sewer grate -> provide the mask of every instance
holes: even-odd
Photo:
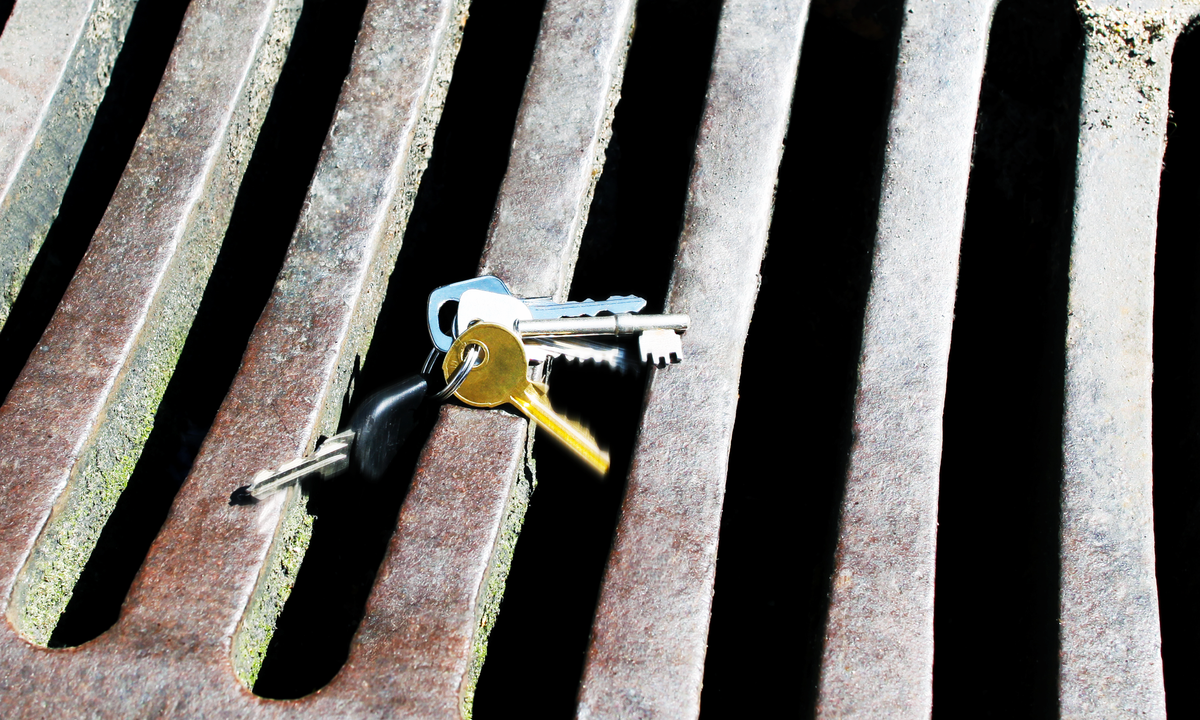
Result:
[[[509,85],[464,80],[487,67],[476,23],[497,23],[494,7],[442,0],[416,5],[369,0],[326,23],[323,0],[190,0],[146,120],[107,205],[67,288],[40,292],[45,328],[0,409],[0,557],[8,622],[0,633],[0,690],[11,713],[177,714],[462,716],[496,707],[520,675],[484,662],[521,666],[520,628],[505,630],[499,601],[512,583],[513,618],[537,619],[533,596],[556,603],[554,578],[530,580],[520,567],[527,542],[556,543],[546,531],[520,533],[549,483],[583,483],[511,413],[445,406],[398,468],[363,533],[375,547],[346,577],[353,588],[322,590],[349,544],[327,546],[324,513],[355,519],[354,496],[292,491],[250,508],[227,506],[229,490],[334,432],[354,401],[418,355],[407,308],[429,287],[475,270],[499,275],[521,296],[593,293],[619,277],[665,310],[692,313],[685,363],[621,381],[634,401],[595,410],[593,368],[555,369],[576,414],[598,414],[622,471],[585,527],[615,537],[582,587],[589,623],[555,661],[572,669],[554,697],[570,698],[579,717],[693,716],[795,707],[823,716],[923,717],[966,707],[956,674],[933,665],[956,656],[966,632],[953,590],[935,604],[935,579],[954,589],[964,552],[937,552],[939,513],[985,499],[947,484],[971,481],[959,421],[975,381],[957,380],[987,341],[976,324],[991,311],[975,231],[986,199],[980,178],[1027,140],[981,127],[997,110],[984,77],[996,1],[815,2],[684,4],[664,0],[536,1],[520,10],[528,47],[514,51]],[[1042,529],[1025,551],[1056,580],[1035,585],[1033,622],[1056,624],[1022,638],[1049,659],[1028,696],[1035,715],[1164,714],[1172,685],[1163,681],[1151,476],[1151,357],[1158,199],[1174,42],[1200,7],[1196,2],[1078,0],[1061,32],[1079,32],[1078,106],[1067,87],[1056,115],[1081,119],[1067,134],[1072,188],[1061,212],[1042,208],[1046,275],[1030,280],[1045,297],[1034,380],[1048,387],[1035,447],[1011,451],[1053,469],[1030,481]],[[122,75],[124,53],[145,52],[134,2],[18,0],[0,38],[0,64],[16,72],[34,47],[47,59],[28,77],[0,73],[0,99],[13,119],[0,134],[3,308],[30,338],[42,330],[21,283],[40,284],[60,251],[52,236],[106,128],[105,83]],[[810,257],[837,270],[816,282],[812,303],[834,296],[835,310],[782,307],[801,257],[775,248],[819,241],[787,205],[823,180],[792,174],[790,157],[823,140],[797,118],[838,113],[804,69],[824,32],[874,41],[869,62],[894,74],[843,93],[880,112],[857,125],[860,169],[838,210],[868,207],[866,223]],[[695,12],[694,61],[708,84],[692,96],[698,130],[682,129],[691,169],[664,191],[653,231],[638,231],[626,173],[653,142],[622,124],[621,94],[672,80],[637,44],[673,13]],[[107,522],[130,516],[121,503],[170,473],[157,512],[124,560],[142,569],[88,621],[88,562],[101,563]],[[727,656],[738,625],[721,605],[741,557],[764,553],[783,582],[766,590],[787,609]],[[779,365],[743,356],[743,346],[788,361],[779,337],[830,342],[832,359],[800,366],[843,376],[815,394],[825,415],[787,420],[808,391],[777,401]],[[229,383],[192,402],[171,389],[204,366],[203,345],[226,314],[209,298],[253,286],[224,345]],[[453,172],[471,172],[470,117],[495,127],[497,154],[456,211]],[[328,98],[293,159],[285,114],[306,112],[303,83],[329,57]],[[820,486],[794,517],[738,505],[745,486],[763,484],[761,504],[798,479]],[[348,598],[321,658],[305,676],[306,631],[339,592]],[[760,442],[820,424],[823,456],[812,466]],[[812,689],[738,704],[755,687],[755,658]],[[763,518],[817,527],[769,536],[782,545],[754,550],[735,535]],[[1193,630],[1170,634],[1187,578],[1163,584],[1166,648]],[[289,174],[291,193],[271,221],[253,206],[272,202],[272,172]],[[258,226],[278,237],[253,264],[243,260]],[[183,438],[178,459],[150,439],[151,429]],[[622,272],[640,245],[651,249],[647,269]],[[790,559],[800,561],[799,592],[786,591]],[[1178,545],[1187,521],[1171,517],[1167,527]],[[999,13],[1032,12],[1018,0],[1004,0]],[[470,106],[461,88],[496,93]],[[752,325],[761,272],[769,287]],[[943,538],[971,537],[953,518]],[[196,422],[179,406],[212,405]],[[765,651],[785,637],[793,651]],[[721,525],[727,481],[731,516]],[[228,272],[254,264],[243,282]]]

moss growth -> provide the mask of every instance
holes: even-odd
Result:
[[[127,485],[153,427],[155,416],[185,343],[227,228],[236,194],[278,79],[303,0],[281,0],[272,17],[272,27],[257,50],[255,64],[243,84],[231,123],[222,139],[222,160],[206,179],[205,191],[191,217],[178,248],[144,320],[136,344],[110,392],[98,425],[73,470],[66,488],[19,577],[13,595],[11,615],[18,631],[33,643],[46,645],[119,497]],[[172,132],[169,121],[150,132]],[[152,113],[152,122],[165,122]]]
[[[1121,106],[1138,107],[1135,113],[1136,125],[1146,129],[1159,129],[1166,121],[1166,104],[1165,87],[1169,79],[1169,59],[1174,43],[1190,16],[1177,7],[1155,10],[1135,10],[1094,0],[1077,0],[1076,7],[1083,23],[1090,68],[1107,78],[1099,84],[1085,73],[1085,92],[1099,96],[1128,88],[1132,91]],[[1086,119],[1110,129],[1123,120],[1110,114],[1104,117]],[[1192,13],[1198,6],[1191,2]]]
[[[93,8],[84,32],[77,42],[31,146],[6,194],[0,196],[0,326],[4,326],[32,265],[59,211],[62,199],[78,161],[98,108],[108,87],[116,58],[120,51],[136,5],[135,0],[99,0]]]
[[[461,715],[468,720],[473,717],[473,701],[478,681],[487,653],[489,637],[498,616],[516,546],[532,494],[537,485],[535,460],[532,451],[535,432],[528,432],[522,473],[515,479],[506,507],[499,538],[493,553],[483,591],[476,605],[477,622],[472,644],[471,664],[461,693]]]
[[[253,688],[259,674],[279,617],[294,587],[296,578],[312,537],[313,517],[306,512],[298,493],[293,491],[284,512],[257,589],[247,609],[233,643],[233,664],[236,676],[248,688]]]

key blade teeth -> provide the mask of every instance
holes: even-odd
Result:
[[[600,365],[605,365],[614,370],[623,373],[629,369],[630,363],[628,354],[625,348],[600,341],[580,339],[570,340],[555,338],[530,338],[525,341],[527,353],[532,364],[538,364],[550,358],[560,358],[567,362],[583,364],[590,361]]]
[[[669,364],[681,362],[683,356],[681,336],[672,330],[651,330],[642,333],[639,337],[639,351],[645,361],[660,368],[664,368]]]
[[[605,300],[597,301],[590,298],[583,301],[557,303],[546,300],[524,300],[527,306],[535,318],[544,319],[578,317],[593,317],[601,313],[608,312],[613,314],[636,313],[645,307],[646,299],[632,295],[623,295],[621,296],[611,296]]]

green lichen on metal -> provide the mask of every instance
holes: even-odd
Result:
[[[469,11],[470,0],[457,0],[450,10],[445,34],[438,49],[419,117],[412,130],[397,187],[388,209],[386,227],[366,277],[367,281],[358,298],[347,336],[341,347],[338,367],[326,393],[317,427],[317,432],[330,436],[337,432],[343,403],[351,384],[357,358],[366,358],[391,274],[394,270],[404,235],[422,177],[432,155],[433,141],[443,110]]]
[[[121,49],[137,0],[97,0],[65,66],[48,108],[39,120],[40,126],[10,186],[0,190],[0,329],[4,326],[35,257],[59,211],[62,198],[77,163],[96,113],[109,84],[113,67]],[[10,27],[9,32],[20,32],[22,28]]]
[[[127,374],[125,380],[115,388],[106,416],[73,473],[64,496],[58,504],[21,576],[16,595],[20,599],[16,619],[19,631],[32,642],[46,646],[61,615],[71,598],[76,583],[106,523],[135,468],[154,425],[154,417],[186,339],[187,326],[171,325],[160,329],[158,342],[144,344],[134,352],[132,363],[140,372]]]
[[[1155,130],[1165,124],[1167,111],[1165,89],[1169,76],[1170,56],[1175,40],[1188,21],[1200,8],[1197,0],[1178,0],[1155,9],[1134,9],[1113,3],[1109,0],[1076,0],[1076,7],[1083,25],[1091,73],[1085,73],[1084,95],[1102,96],[1115,92],[1129,94],[1127,101],[1113,104],[1114,109],[1097,117],[1086,117],[1085,122],[1097,122],[1108,129],[1122,123],[1120,107],[1135,108],[1135,119],[1141,128]]]
[[[303,500],[294,496],[289,499],[264,568],[262,578],[246,612],[233,642],[233,664],[236,676],[246,688],[253,688],[259,674],[279,617],[294,587],[296,579],[311,540],[314,517],[306,512]]]
[[[535,460],[532,451],[535,432],[528,432],[523,470],[514,483],[507,505],[497,544],[494,550],[484,588],[476,608],[477,624],[472,643],[471,664],[462,690],[461,709],[462,717],[470,720],[473,715],[473,701],[478,681],[487,653],[489,637],[497,619],[516,547],[532,494],[537,485]]]
[[[303,0],[280,0],[272,15],[272,25],[256,50],[254,69],[244,81],[231,122],[222,139],[221,160],[206,180],[206,186],[143,322],[136,344],[108,396],[101,419],[70,476],[66,488],[15,584],[10,614],[18,631],[31,642],[46,646],[102,531],[141,456],[167,386],[174,372],[216,260],[239,186],[281,70]]]

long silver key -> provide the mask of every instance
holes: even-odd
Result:
[[[624,347],[610,343],[589,338],[568,338],[546,337],[544,338],[527,338],[523,340],[530,364],[535,365],[540,364],[551,358],[561,358],[568,361],[581,363],[591,361],[623,373],[630,368],[631,362],[629,354]]]
[[[527,302],[513,296],[476,289],[468,289],[461,294],[455,324],[456,332],[460,333],[478,321],[495,323],[512,329],[518,320],[534,319],[533,311]],[[624,348],[604,343],[574,339],[548,338],[539,338],[525,342],[527,354],[531,364],[541,364],[551,357],[561,357],[570,361],[584,361],[591,360],[622,372],[628,368],[628,359]],[[635,298],[639,304],[645,304],[640,298]]]
[[[494,276],[481,276],[436,288],[430,295],[427,307],[427,322],[430,335],[436,348],[443,352],[447,352],[456,337],[474,321],[483,319],[482,314],[467,318],[460,324],[456,323],[449,333],[441,328],[440,315],[443,306],[451,302],[459,302],[461,310],[464,295],[472,291],[481,291],[502,297],[509,297],[523,304],[531,318],[547,318],[594,315],[601,312],[621,313],[636,312],[642,309],[647,301],[637,296],[614,296],[604,300],[588,300],[575,302],[557,303],[548,298],[516,298],[502,281]]]
[[[640,359],[662,366],[669,362],[679,362],[682,357],[682,347],[677,335],[670,330],[686,328],[686,318],[681,328],[667,328],[668,332],[657,332],[659,325],[652,323],[648,333],[641,329],[624,331],[627,321],[619,328],[612,324],[611,318],[642,318],[659,316],[643,316],[626,313],[596,317],[536,317],[529,303],[513,296],[472,288],[461,293],[455,325],[458,334],[477,321],[494,323],[515,329],[519,323],[530,321],[567,321],[569,330],[563,333],[545,333],[550,336],[593,334],[597,335],[639,333]],[[531,363],[540,362],[550,355],[582,360],[591,359],[623,371],[625,364],[623,349],[612,347],[605,351],[600,344],[575,342],[549,336],[532,345],[528,340],[532,333],[523,333]],[[644,307],[643,299],[618,296],[607,301],[587,301],[580,303],[542,304],[541,308],[566,308],[568,312],[585,309],[591,311],[610,310],[625,307]],[[581,332],[580,327],[599,327],[596,332]]]
[[[680,333],[686,330],[691,321],[687,314],[646,315],[630,314],[611,315],[611,316],[545,319],[517,319],[514,328],[523,340],[536,337],[548,337],[639,334],[639,354],[642,359],[661,368],[668,364],[681,362],[683,355]]]
[[[495,323],[510,327],[518,320],[535,319],[556,319],[566,317],[593,316],[600,312],[619,313],[632,313],[644,307],[647,301],[637,296],[614,296],[602,301],[588,300],[575,302],[557,303],[541,300],[524,300],[516,297],[479,288],[470,288],[461,293],[455,323],[455,335],[460,334],[477,321]]]
[[[604,300],[596,300],[570,301],[558,303],[543,298],[527,299],[523,301],[529,309],[533,319],[545,319],[567,317],[594,316],[602,312],[607,312],[615,314],[640,312],[648,302],[644,298],[632,295],[612,296]]]

